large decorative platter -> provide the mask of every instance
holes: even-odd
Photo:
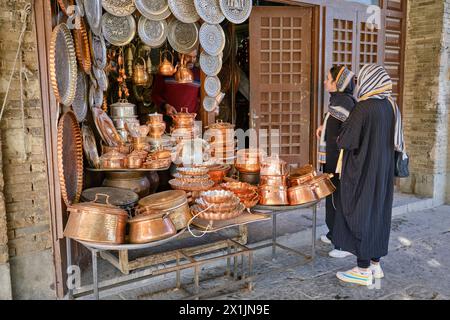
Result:
[[[100,163],[98,151],[96,143],[94,134],[92,130],[87,124],[83,124],[82,129],[83,146],[84,152],[88,161],[91,167],[98,168],[100,167]]]
[[[168,40],[170,44],[174,50],[180,53],[188,54],[193,50],[196,45],[198,41],[198,28],[196,23],[184,23],[178,20],[174,19],[169,23],[168,30]]]
[[[79,64],[82,68],[85,73],[89,74],[91,69],[91,52],[89,40],[85,24],[83,19],[80,19],[80,23],[79,28],[74,29],[73,33],[74,37],[75,46],[76,52],[76,56]]]
[[[146,15],[143,15],[147,18],[151,20],[157,21],[164,20],[171,16],[172,13],[169,7],[164,11],[164,12],[158,15],[152,15],[147,13]]]
[[[105,13],[102,18],[102,30],[105,40],[111,44],[117,46],[124,46],[130,43],[134,37],[136,32],[136,23],[134,18],[132,15],[121,17],[115,16],[109,13]]]
[[[221,84],[220,79],[216,76],[207,76],[205,79],[204,84],[204,88],[206,93],[209,97],[213,97],[215,98],[220,92],[221,88]]]
[[[102,0],[102,5],[105,10],[109,13],[115,16],[122,17],[131,15],[136,9],[135,5],[134,0]]]
[[[171,11],[178,20],[185,23],[193,23],[199,20],[200,18],[197,12],[194,4],[194,0],[168,0],[168,4]]]
[[[167,0],[135,0],[135,5],[137,9],[143,16],[149,18],[147,19],[151,19],[152,17],[160,15],[164,13],[169,9]]]
[[[57,154],[58,160],[58,168],[60,180],[61,194],[64,201],[67,206],[72,204],[78,202],[82,191],[83,183],[83,162],[82,139],[80,129],[75,115],[71,110],[62,115],[59,121],[58,128]]]
[[[119,146],[122,142],[122,141],[112,121],[106,113],[102,109],[98,108],[92,108],[93,118],[98,131],[103,141],[109,146]]]
[[[219,0],[194,0],[194,4],[198,14],[202,20],[208,23],[213,24],[219,24],[224,21],[225,17],[223,14],[219,4]]]
[[[74,100],[72,104],[72,108],[75,115],[78,121],[78,122],[82,122],[86,117],[87,112],[88,108],[88,89],[89,91],[88,83],[88,79],[86,73],[85,75],[80,69],[77,76],[77,81],[76,92]]]
[[[224,49],[226,40],[224,31],[220,25],[216,24],[217,25],[207,23],[203,23],[200,29],[199,34],[199,38],[200,44],[205,51],[209,54],[215,56],[219,55]]]
[[[221,56],[214,56],[210,55],[205,52],[202,52],[200,56],[200,66],[204,73],[209,76],[216,76],[220,71],[222,67],[222,61]]]
[[[101,0],[83,0],[85,15],[91,30],[95,35],[100,36],[101,36],[101,28],[102,22],[101,24],[102,16],[102,7]]]
[[[245,22],[249,17],[251,13],[252,7],[252,0],[236,0],[232,1],[228,0],[219,0],[221,10],[225,17],[231,22],[235,24],[240,24]]]
[[[156,21],[147,19],[145,16],[142,16],[139,21],[138,26],[138,32],[141,40],[147,45],[154,48],[160,47],[166,41],[167,37],[168,30],[168,26],[165,20]]]
[[[58,25],[53,29],[51,39],[49,57],[49,68],[52,87],[57,101],[64,105],[69,106],[71,105],[75,97],[77,78],[77,63],[75,50],[72,36],[69,29],[66,24],[63,23]]]
[[[107,61],[107,53],[106,44],[103,36],[102,35],[98,36],[94,34],[92,33],[93,32],[89,33],[91,48],[91,54],[94,65],[102,69],[106,67]]]

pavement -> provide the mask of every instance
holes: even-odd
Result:
[[[328,299],[337,300],[371,300],[375,299],[400,300],[425,299],[438,300],[450,298],[450,222],[450,206],[433,207],[432,199],[419,199],[406,195],[396,194],[394,205],[389,255],[381,260],[385,278],[376,282],[371,288],[342,283],[335,276],[336,272],[346,270],[356,265],[356,257],[340,259],[330,258],[327,254],[332,246],[316,241],[317,256],[314,262],[308,262],[302,257],[278,248],[276,260],[272,260],[272,248],[254,250],[254,285],[251,291],[229,279],[223,277],[227,261],[221,260],[202,268],[200,283],[200,293],[206,293],[200,299],[253,300],[289,299],[318,300]],[[138,299],[181,299],[186,297],[184,290],[173,290],[175,283],[175,274],[170,274],[129,285],[125,292],[114,289],[101,292],[101,299],[115,299],[119,300]],[[309,253],[311,238],[311,211],[303,211],[280,214],[277,222],[278,226],[279,242],[302,252]],[[267,242],[271,235],[271,225],[270,220],[249,225],[249,247],[255,247]],[[107,262],[99,259],[99,277],[105,284],[121,274]],[[185,288],[193,292],[193,272],[185,269],[182,273],[181,279]],[[326,232],[324,221],[324,207],[319,210],[317,237]],[[221,238],[217,234],[205,239],[187,240],[189,246]],[[88,287],[91,279],[90,268],[82,273],[82,284]],[[208,289],[221,287],[225,289],[209,294]],[[137,276],[141,271],[135,271],[129,277]]]

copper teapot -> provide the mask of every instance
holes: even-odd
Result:
[[[133,83],[137,86],[141,86],[146,85],[149,80],[149,76],[147,72],[147,69],[145,60],[141,57],[139,57],[133,67]],[[140,59],[143,63],[144,64],[139,64],[137,63]]]
[[[180,66],[179,66],[178,70],[175,75],[175,81],[179,83],[192,83],[194,80],[194,76],[192,71],[188,68],[186,64],[185,55],[182,55],[181,60]]]
[[[174,67],[173,64],[173,59],[174,61],[173,55],[170,51],[166,49],[160,53],[160,58],[159,73],[164,76],[171,76],[175,74],[177,70],[178,66]],[[165,53],[169,53],[171,56],[171,60],[170,62],[167,58],[167,54]],[[164,62],[163,59],[163,54],[164,56]]]

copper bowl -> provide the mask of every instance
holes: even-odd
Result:
[[[336,188],[332,182],[331,179],[333,176],[333,174],[323,174],[321,175],[316,177],[312,179],[309,183],[311,185],[315,187],[314,191],[319,199],[325,198],[326,197],[330,195],[336,191]]]
[[[228,173],[231,168],[231,166],[227,165],[221,165],[210,168],[209,169],[208,174],[211,180],[215,182],[217,184],[221,183],[225,177]]]
[[[233,193],[229,191],[221,190],[214,190],[212,191],[205,191],[201,193],[200,194],[200,198],[201,197],[207,202],[211,204],[217,204],[224,203],[230,201],[235,197]]]
[[[287,192],[287,187],[283,186],[260,186],[259,190],[260,192],[260,204],[265,205],[289,205],[289,202]]]
[[[129,220],[129,242],[131,243],[138,244],[147,243],[167,238],[176,234],[177,231],[175,227],[168,214],[155,211],[156,212],[145,214],[140,214]]]
[[[242,149],[237,151],[236,156],[235,165],[236,169],[240,172],[245,172],[252,173],[260,171],[260,165],[262,157],[262,151],[255,149]]]
[[[304,204],[318,200],[318,199],[315,192],[314,193],[315,186],[314,186],[306,184],[304,185],[300,185],[288,188],[288,196],[290,205],[300,205]]]

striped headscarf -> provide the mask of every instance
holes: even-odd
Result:
[[[387,98],[391,102],[395,116],[395,135],[394,139],[395,151],[404,152],[404,143],[402,122],[400,110],[392,97],[392,80],[383,67],[375,64],[367,64],[362,67],[359,73],[358,78],[357,95],[358,101],[363,101],[369,99],[383,99]]]

